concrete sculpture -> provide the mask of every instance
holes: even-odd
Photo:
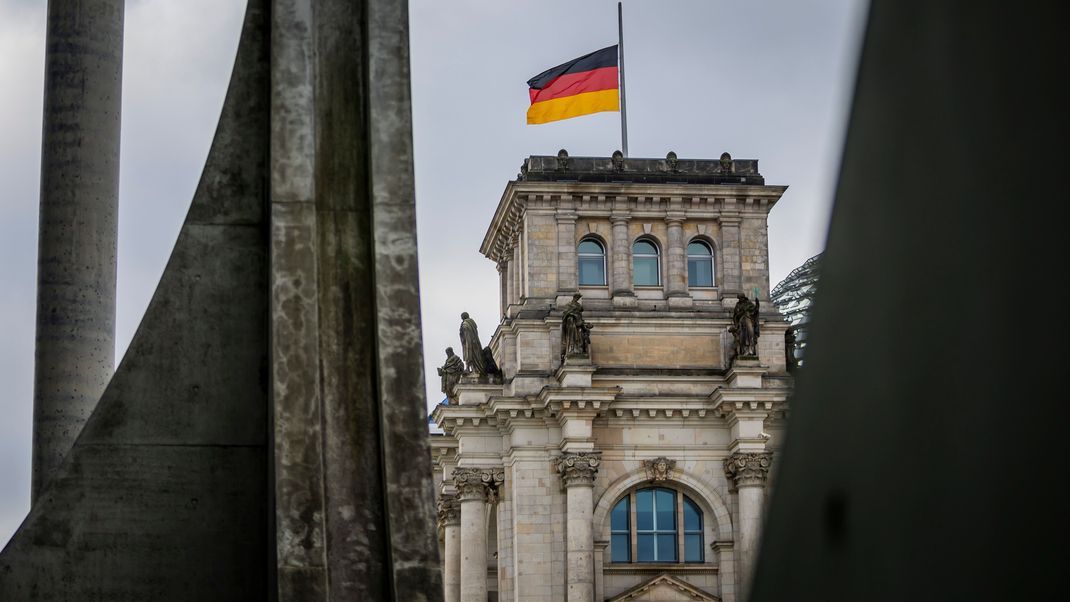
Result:
[[[32,512],[0,555],[0,600],[105,599],[204,600],[439,600],[441,592],[429,464],[412,459],[428,456],[416,264],[406,2],[394,0],[250,0],[229,89],[208,160],[170,261],[130,348],[81,431],[72,433],[52,474],[36,482]],[[87,90],[116,89],[123,12],[121,0],[70,0],[49,3],[49,66],[70,60],[71,77],[83,78]],[[109,110],[72,104],[76,127],[105,129],[104,147],[118,134],[117,114],[103,120]],[[111,176],[115,166],[105,159],[71,164],[83,180]],[[111,222],[85,224],[107,259]],[[45,177],[59,177],[48,166],[64,140],[45,134]],[[46,212],[61,195],[45,184],[41,203]],[[58,98],[60,82],[47,77],[46,98]],[[102,293],[100,332],[106,334],[107,295]],[[63,33],[71,15],[81,15],[76,32]],[[38,358],[46,357],[50,341],[39,336]],[[81,356],[111,370],[109,357]],[[114,287],[114,276],[100,275],[101,288]],[[43,241],[42,262],[54,251]]]

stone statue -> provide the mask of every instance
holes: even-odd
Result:
[[[563,362],[566,357],[577,355],[589,355],[590,333],[591,326],[586,323],[582,315],[583,308],[580,302],[582,295],[576,292],[571,301],[565,306],[562,318],[561,335],[561,357]]]
[[[728,329],[735,337],[735,357],[757,357],[757,341],[759,334],[759,302],[757,296],[753,302],[743,294],[739,294],[733,313],[733,326]]]
[[[464,366],[462,360],[454,352],[452,347],[447,347],[445,351],[446,355],[446,360],[443,366],[438,368],[438,373],[441,378],[441,390],[448,398],[452,398],[454,386],[458,383],[464,370]]]
[[[795,356],[796,342],[796,335],[793,327],[789,326],[784,335],[786,362],[786,368],[790,371],[794,370],[797,366],[797,360]]]
[[[495,361],[493,355],[492,349],[488,346],[483,348],[484,363],[487,375],[496,377],[500,377],[502,373]]]
[[[463,374],[474,373],[481,376],[486,374],[485,358],[483,352],[483,347],[480,342],[476,323],[469,316],[468,312],[463,312],[461,316],[462,322],[459,330],[463,359],[466,367]]]

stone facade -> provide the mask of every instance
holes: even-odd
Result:
[[[766,185],[754,160],[712,160],[577,158],[529,157],[517,179],[508,183],[480,251],[497,264],[501,280],[501,321],[489,342],[504,376],[500,385],[461,382],[454,403],[437,406],[432,417],[445,433],[431,439],[440,505],[440,527],[447,600],[498,600],[502,601],[696,599],[742,601],[760,531],[762,512],[793,382],[785,367],[784,322],[769,300],[767,216],[786,188]],[[740,292],[760,300],[758,358],[733,358],[732,309]],[[561,310],[577,292],[582,294],[583,317],[590,326],[590,355],[561,358]],[[637,280],[637,260],[631,249],[641,239],[657,248],[656,279]],[[688,276],[688,246],[697,241],[711,251],[709,280]],[[661,496],[658,534],[642,523],[655,496]],[[604,256],[581,255],[582,241],[596,241]],[[615,507],[621,522],[615,530],[611,523]],[[582,261],[597,267],[584,275]],[[646,545],[657,540],[658,553]]]

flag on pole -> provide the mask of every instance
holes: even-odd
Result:
[[[620,110],[618,71],[618,46],[614,45],[591,53],[550,69],[528,80],[531,103],[527,113],[527,124],[541,124],[593,113]]]

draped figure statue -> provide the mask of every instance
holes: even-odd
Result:
[[[561,336],[561,358],[563,362],[567,356],[589,354],[590,332],[591,326],[585,322],[582,314],[583,308],[580,302],[582,295],[579,293],[575,293],[572,300],[565,306],[562,317]]]
[[[464,312],[460,315],[462,320],[459,332],[465,368],[464,374],[474,373],[481,376],[487,374],[483,348],[480,342],[476,322],[469,317],[468,312]]]

